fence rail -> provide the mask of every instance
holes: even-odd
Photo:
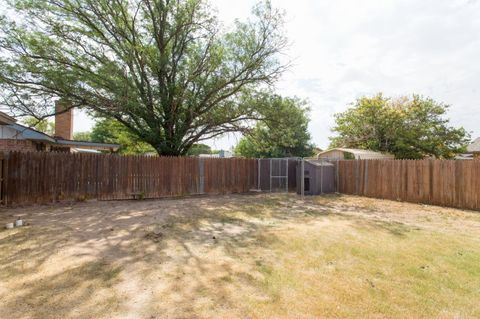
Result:
[[[27,152],[11,152],[4,159],[7,168],[4,172],[3,202],[9,205],[53,202],[60,200],[98,199],[102,200],[125,199],[131,198],[134,193],[148,198],[157,198],[198,194],[240,193],[256,187],[257,179],[257,161],[253,159],[205,159],[189,157],[155,157],[57,153]]]
[[[11,152],[7,154],[0,153],[0,203],[8,205],[46,203],[63,200],[97,199],[101,200],[130,199],[134,193],[147,198],[158,198],[198,194],[244,193],[259,187],[258,182],[264,183],[265,165],[258,167],[259,160],[253,159],[230,159],[183,157],[154,157],[32,152]],[[480,161],[400,160],[369,160],[347,161],[337,161],[336,183],[338,192],[370,197],[480,210]],[[296,189],[295,162],[293,160],[288,180],[290,190]]]
[[[378,198],[404,201],[469,209],[480,209],[480,161],[416,160],[360,160],[356,161],[338,161],[338,192],[343,193]]]

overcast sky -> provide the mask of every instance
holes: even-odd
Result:
[[[284,9],[286,13],[286,31],[291,44],[288,54],[294,64],[276,87],[281,95],[295,95],[309,100],[311,109],[310,130],[314,143],[323,148],[328,146],[330,130],[334,123],[333,114],[343,111],[358,97],[382,92],[389,97],[415,93],[428,96],[451,105],[449,116],[453,125],[465,127],[475,137],[480,136],[480,0],[334,0],[271,0],[274,6]],[[220,19],[228,26],[237,18],[243,19],[249,16],[255,0],[213,0],[212,2],[218,9]],[[236,143],[238,138],[230,137],[209,143],[216,148],[228,148]],[[89,129],[93,121],[77,116],[75,132]]]

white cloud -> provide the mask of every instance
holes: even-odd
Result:
[[[288,53],[293,61],[293,67],[278,84],[278,91],[285,95],[295,95],[310,100],[312,109],[310,129],[314,142],[322,147],[327,147],[334,113],[342,111],[359,96],[380,92],[395,96],[414,93],[426,95],[452,105],[449,115],[453,124],[473,132],[474,137],[480,135],[480,0],[338,0],[334,1],[302,0],[272,0],[273,5],[286,10],[286,32],[292,44]],[[219,16],[228,26],[235,18],[246,19],[255,1],[251,0],[234,1],[228,0],[213,0],[212,4],[218,8]],[[236,142],[238,138],[230,137],[212,142],[215,147],[227,148]]]
[[[480,90],[476,89],[480,81],[480,62],[477,55],[480,50],[480,3],[476,1],[441,1],[435,0],[417,1],[353,0],[319,1],[310,0],[294,1],[273,0],[273,3],[284,8],[288,14],[287,31],[292,42],[291,55],[296,56],[294,68],[286,75],[279,88],[286,93],[310,98],[312,106],[312,121],[310,129],[315,143],[323,147],[327,146],[334,113],[345,110],[349,104],[362,95],[380,92],[395,96],[414,93],[423,94],[452,105],[449,115],[453,125],[463,126],[475,135],[480,135]]]

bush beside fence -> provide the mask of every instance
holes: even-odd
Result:
[[[338,192],[343,193],[378,198],[404,201],[469,209],[480,209],[480,161],[416,160],[361,160],[357,161],[338,161]]]
[[[61,200],[73,200],[96,199],[102,200],[129,199],[135,196],[147,198],[157,198],[201,194],[241,193],[257,186],[257,161],[253,159],[206,159],[190,157],[157,157],[84,154],[28,152],[12,152],[4,155],[2,201],[6,205],[41,203],[46,203]]]

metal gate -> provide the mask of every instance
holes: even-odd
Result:
[[[270,192],[284,192],[295,191],[296,187],[296,172],[297,158],[268,158],[264,159],[258,159],[258,172],[257,191]]]
[[[270,184],[269,191],[272,192],[284,192],[282,191],[288,192],[288,159],[271,158],[270,161]]]

